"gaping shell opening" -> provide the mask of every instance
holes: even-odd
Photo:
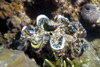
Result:
[[[53,21],[49,21],[49,23],[44,23],[44,29],[47,31],[55,31],[53,30],[57,29],[57,27],[61,24],[56,23]]]

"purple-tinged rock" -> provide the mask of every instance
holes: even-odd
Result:
[[[95,23],[97,23],[95,22],[99,19],[100,13],[97,9],[97,6],[94,4],[86,4],[82,7],[81,14],[81,15],[84,21],[89,23],[93,23],[91,24]]]

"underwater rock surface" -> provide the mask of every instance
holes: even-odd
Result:
[[[6,1],[2,0],[3,1],[0,0],[0,17],[1,19],[5,19],[10,16],[12,15],[14,10],[17,5],[17,3],[13,2],[10,3]]]
[[[99,19],[99,15],[100,13],[97,9],[97,6],[94,4],[86,4],[82,7],[81,14],[84,20],[85,21],[89,23],[97,23],[95,22]]]
[[[34,60],[32,60],[25,56],[25,55],[22,51],[12,50],[0,50],[0,67],[38,67],[38,66]]]
[[[75,60],[76,62],[80,60],[82,61],[86,59],[87,59],[91,60],[82,66],[80,67],[100,67],[100,24],[100,0],[0,0],[0,43],[0,67],[38,67],[38,65],[41,67],[43,66],[44,59],[47,59],[53,62],[54,58],[52,58],[54,52],[58,57],[62,55],[63,55],[64,61],[67,57],[71,57],[72,59],[71,61]],[[35,28],[37,24],[36,19],[36,17],[41,14],[47,15],[50,20],[51,24],[46,24],[43,26],[43,23],[40,27]],[[65,25],[67,26],[66,29],[64,28],[65,27],[63,24],[59,27],[56,29],[57,26],[52,22],[57,22],[57,18],[56,15],[62,15],[70,20],[66,22],[72,21],[71,22],[71,23]],[[66,36],[65,36],[67,40],[65,48],[61,51],[62,50],[57,51],[57,50],[53,51],[52,47],[52,45],[55,50],[55,46],[58,50],[59,49],[59,46],[63,44],[62,43],[64,43],[64,38],[60,37],[61,36],[63,36],[63,34],[64,30],[65,30],[67,31]],[[47,34],[49,35],[45,37],[44,42],[44,43],[41,48],[42,41],[42,39],[40,43],[37,39],[37,38],[40,39],[41,37],[35,36],[36,35],[39,35],[39,30],[37,33],[37,28],[38,29],[44,34],[42,31],[42,29]],[[80,52],[84,50],[83,49],[81,50],[78,48],[82,48],[84,43],[83,41],[84,41],[89,43],[89,46],[83,46],[85,47],[83,48],[88,47],[90,48],[85,52]],[[25,37],[18,42],[22,29],[25,26],[27,26],[23,33],[23,37],[24,35],[27,37]],[[81,35],[82,36],[84,32],[87,33],[87,37],[81,39],[79,36]],[[22,48],[24,43],[24,45],[23,52],[15,50],[16,49],[21,47],[22,45]],[[74,37],[79,37],[80,39],[77,40],[73,42],[72,40],[76,40],[74,39],[76,38],[73,39],[73,34],[75,34]],[[59,37],[58,43],[56,44],[55,42],[57,37]],[[32,36],[34,32],[36,32],[36,34],[34,36],[36,37],[32,37]],[[1,50],[3,49],[15,49],[13,50]],[[24,56],[24,52],[30,57],[28,58],[25,54]],[[30,59],[29,58],[34,58],[36,61]],[[86,30],[97,30],[95,31],[88,31]],[[67,62],[67,67],[70,67],[70,64],[69,66]],[[51,36],[50,41],[48,36]],[[44,26],[45,26],[45,28],[49,28],[44,30]],[[78,32],[74,31],[76,30],[77,27]],[[36,44],[40,44],[38,46],[34,45]],[[35,31],[32,31],[33,27],[34,29]],[[53,28],[56,31],[52,31]],[[49,42],[47,41],[47,37],[49,41],[51,42]],[[29,37],[32,39],[27,39]],[[81,22],[79,25],[78,22]],[[61,27],[63,27],[62,30],[61,29]],[[76,23],[74,22],[79,21]],[[99,33],[95,32],[98,31]],[[55,45],[60,44],[57,46]],[[73,29],[74,27],[75,29],[75,30]],[[59,31],[63,31],[63,32],[61,32]],[[25,41],[26,39],[27,41],[27,42]],[[37,42],[35,41],[36,39],[37,41]],[[61,58],[60,61],[62,61]],[[62,35],[60,34],[61,33],[62,33]],[[27,34],[28,36],[25,35]],[[18,45],[21,44],[20,46]],[[82,11],[81,9],[82,7]],[[48,33],[47,31],[48,29]],[[79,46],[78,44],[79,42]],[[51,47],[50,45],[51,43]],[[37,65],[36,63],[37,61]]]
[[[88,33],[88,37],[86,38],[89,44],[89,49],[86,52],[84,52],[84,54],[82,55],[81,60],[88,59],[91,60],[85,64],[83,66],[85,67],[100,67],[100,33],[96,32],[95,31],[93,32],[93,31],[89,31],[89,33]],[[92,33],[91,32],[92,32]],[[90,34],[91,33],[91,34]]]

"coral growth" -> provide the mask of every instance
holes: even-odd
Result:
[[[8,28],[12,31],[10,32],[15,32],[16,33],[20,31],[21,31],[22,27],[21,29],[21,22],[20,18],[19,18],[16,16],[13,17],[7,20],[7,24]]]
[[[83,19],[82,22],[85,26],[88,26],[88,28],[94,29],[96,30],[99,31],[100,28],[100,11],[98,10],[99,7],[96,6],[96,4],[85,4],[85,5],[84,4],[81,11],[81,16],[83,17],[81,19]],[[89,26],[88,25],[89,25]]]
[[[93,24],[94,22],[95,24],[98,19],[99,19],[99,15],[100,13],[97,9],[97,6],[94,4],[86,4],[82,7],[81,14],[85,22],[87,22],[91,24],[92,23]]]
[[[17,3],[13,2],[10,3],[5,1],[0,1],[0,18],[2,19],[6,19],[6,18],[11,16],[13,12],[12,12],[15,8],[17,5]]]

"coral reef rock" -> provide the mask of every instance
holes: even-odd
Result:
[[[12,11],[14,10],[17,5],[15,2],[11,2],[11,3],[4,1],[0,1],[0,17],[1,19],[5,19],[10,16],[12,15]]]
[[[21,31],[22,27],[21,29],[21,19],[19,17],[15,16],[7,20],[7,24],[8,28],[12,31],[10,32],[15,32],[16,33],[20,31]]]
[[[89,31],[89,34],[87,38],[88,42],[90,45],[88,51],[87,51],[82,55],[83,59],[81,57],[81,60],[87,59],[91,60],[86,64],[84,64],[84,67],[100,67],[100,33],[93,31]]]
[[[94,4],[86,4],[82,7],[81,14],[81,15],[84,21],[90,23],[90,24],[93,23],[97,23],[95,22],[99,19],[100,13],[97,9],[97,6]]]
[[[38,66],[34,60],[32,60],[25,56],[25,55],[22,51],[12,50],[0,50],[0,67],[38,67]]]

